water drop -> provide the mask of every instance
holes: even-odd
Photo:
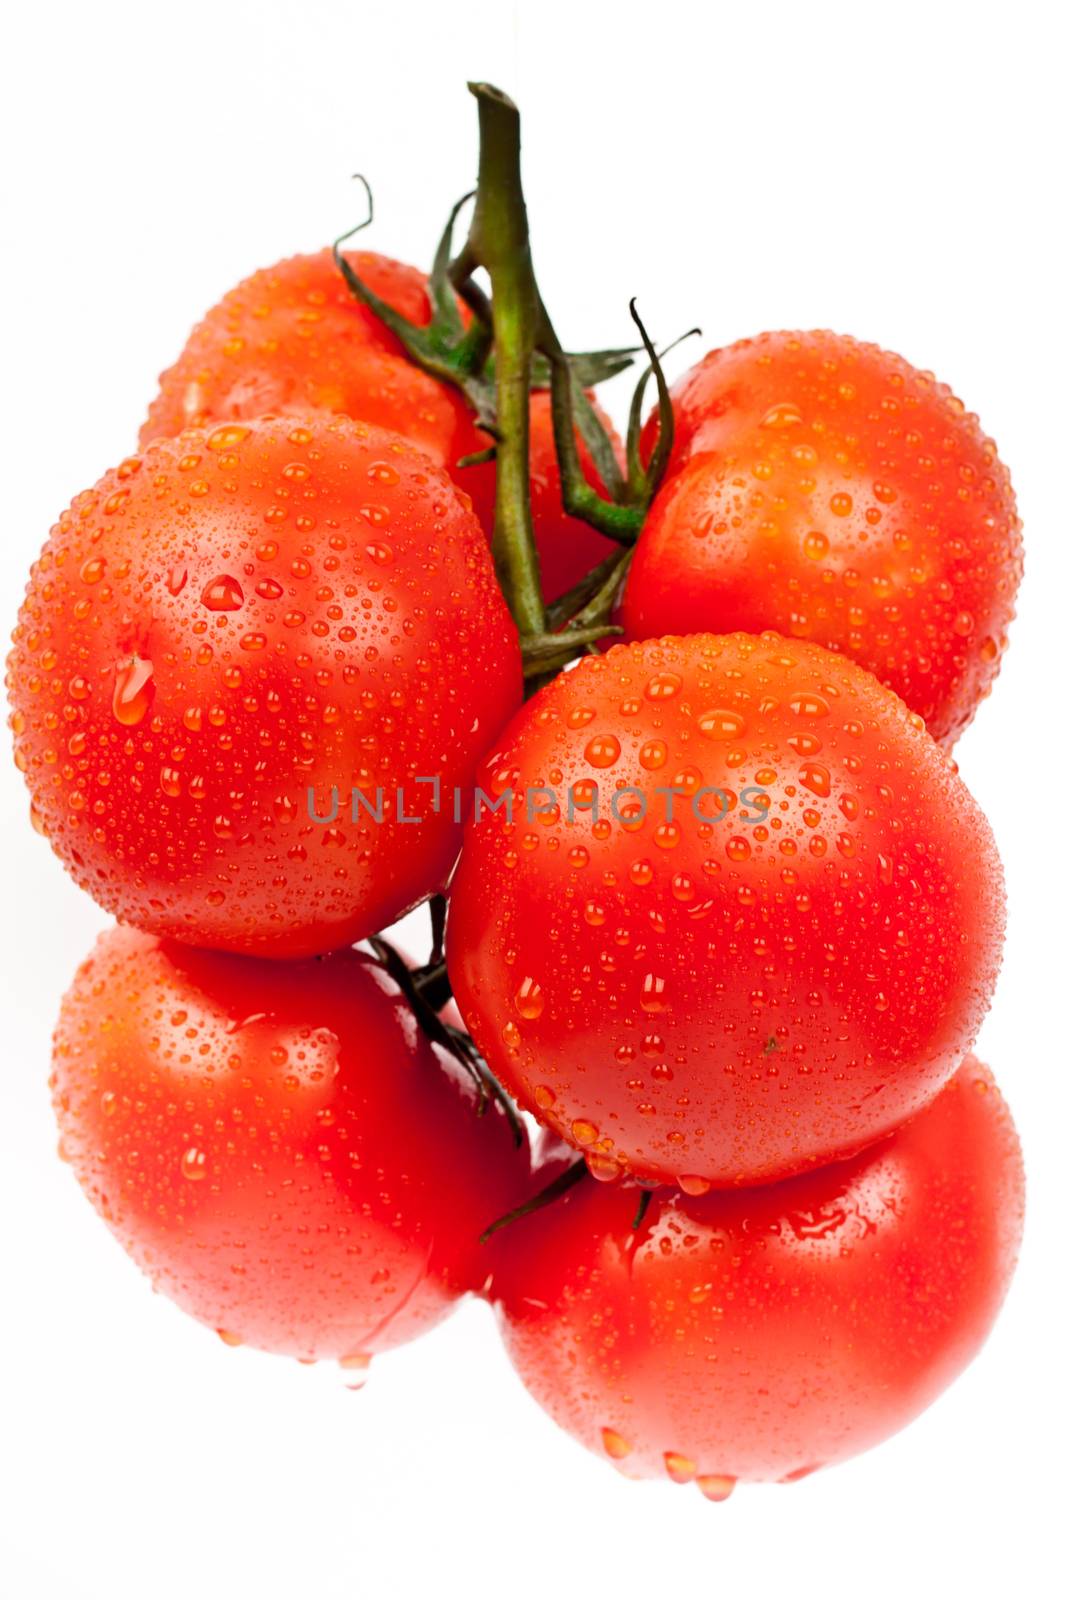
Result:
[[[621,751],[620,743],[615,736],[602,734],[596,736],[587,743],[584,753],[587,761],[594,767],[600,769],[611,767],[617,761]]]
[[[532,977],[525,977],[520,985],[515,995],[515,1006],[520,1015],[527,1020],[535,1020],[543,1013],[545,1000],[543,989]]]
[[[682,678],[676,673],[668,671],[654,675],[648,682],[644,691],[647,699],[655,701],[674,697],[682,689]]]
[[[236,578],[228,574],[220,574],[205,585],[201,596],[202,602],[206,608],[214,612],[230,612],[241,608],[244,601],[244,593],[241,585]]]
[[[709,1500],[716,1503],[724,1501],[731,1495],[736,1485],[736,1478],[726,1475],[702,1475],[697,1477],[696,1482],[702,1494]]]
[[[741,714],[729,709],[716,709],[705,713],[698,719],[698,727],[705,736],[716,741],[725,741],[739,738],[744,734],[746,726],[745,720]]]
[[[181,1172],[183,1177],[189,1181],[201,1181],[206,1176],[207,1166],[207,1157],[205,1152],[195,1147],[189,1147],[184,1153],[181,1160]]]
[[[117,721],[126,726],[135,726],[143,720],[154,697],[155,689],[152,663],[135,655],[129,661],[117,669],[112,704],[113,713]]]
[[[632,1445],[615,1430],[606,1427],[601,1430],[602,1441],[606,1452],[612,1459],[621,1459],[631,1453]]]
[[[795,404],[787,403],[779,403],[769,408],[764,414],[760,421],[759,426],[764,429],[779,430],[799,425],[803,420],[801,412]]]
[[[251,428],[237,425],[230,424],[216,429],[207,437],[207,446],[211,451],[218,453],[233,449],[245,441],[252,432]]]

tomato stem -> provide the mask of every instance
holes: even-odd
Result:
[[[480,426],[493,431],[493,385],[483,374],[493,337],[487,308],[465,328],[447,275],[456,215],[472,195],[467,194],[453,207],[436,250],[428,288],[433,315],[427,326],[411,322],[374,292],[362,279],[354,262],[343,253],[342,246],[374,221],[374,202],[370,186],[363,174],[356,174],[354,179],[362,185],[367,201],[367,217],[333,242],[334,261],[351,293],[375,315],[398,339],[413,362],[428,373],[457,387],[465,396]]]
[[[449,1053],[463,1068],[471,1079],[477,1094],[476,1115],[485,1115],[491,1101],[496,1101],[510,1126],[516,1147],[521,1147],[525,1138],[525,1130],[517,1110],[487,1065],[467,1033],[442,1021],[429,992],[424,970],[422,974],[412,972],[394,947],[378,934],[367,941],[373,953],[408,1003],[421,1030],[431,1042]],[[448,985],[447,972],[443,982]]]
[[[479,1242],[484,1244],[497,1232],[525,1216],[535,1213],[567,1192],[588,1174],[587,1162],[583,1158],[574,1162],[529,1200],[492,1222],[483,1232]]]
[[[432,950],[430,958],[430,965],[437,965],[443,960],[444,952],[445,929],[447,918],[447,898],[442,892],[431,897],[429,902],[432,942]]]
[[[631,1230],[636,1233],[640,1230],[646,1216],[652,1197],[651,1189],[643,1189],[640,1196],[634,1217],[631,1223]]]
[[[473,289],[479,298],[475,310],[484,309],[484,301],[470,279],[479,266],[488,272],[492,287],[492,319],[496,392],[496,500],[492,550],[501,586],[523,641],[545,633],[545,613],[531,513],[529,485],[529,399],[534,351],[537,347],[542,310],[532,264],[527,216],[521,181],[519,115],[516,107],[504,93],[486,84],[470,84],[478,103],[480,138],[478,186],[468,240],[449,270],[455,288],[470,303]]]
[[[632,552],[621,548],[615,550],[594,568],[587,572],[579,582],[547,607],[547,624],[551,631],[561,628],[567,621],[576,617],[577,613],[594,601],[603,588],[611,583],[621,565],[625,573]]]

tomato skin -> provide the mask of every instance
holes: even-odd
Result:
[[[521,697],[521,655],[478,522],[442,470],[395,434],[322,414],[226,425],[158,442],[102,479],[61,517],[32,573],[8,665],[17,761],[26,775],[39,825],[78,883],[122,921],[205,946],[287,958],[338,948],[385,926],[444,882],[460,846],[450,791],[470,784],[479,757]],[[380,785],[382,822],[351,814],[353,786],[374,802]],[[414,778],[440,778],[441,811],[432,812],[432,791]],[[310,820],[309,787],[318,817],[329,818],[334,787],[338,809],[335,825]],[[396,791],[406,784],[405,815],[424,818],[417,826],[400,820]]]
[[[668,479],[656,497],[637,547],[620,613],[627,638],[644,638],[669,633],[773,629],[848,654],[902,696],[940,742],[950,746],[970,721],[998,672],[1022,569],[1021,527],[1009,476],[993,444],[946,386],[872,344],[820,331],[764,334],[708,354],[672,391],[678,431]]]
[[[586,1154],[596,1176],[626,1174],[694,1189],[771,1181],[858,1150],[918,1111],[949,1078],[973,1041],[996,980],[1004,917],[1001,869],[988,825],[947,758],[898,699],[856,665],[804,642],[739,635],[686,637],[617,647],[556,679],[525,705],[500,736],[478,779],[487,794],[513,793],[511,824],[503,807],[469,824],[451,893],[448,960],[457,1003],[493,1071],[521,1103]],[[647,809],[631,794],[611,813],[616,789],[641,790]],[[583,785],[599,785],[597,818]]]
[[[560,1426],[628,1476],[698,1483],[712,1499],[723,1499],[737,1480],[791,1480],[870,1448],[916,1417],[972,1360],[990,1330],[1011,1278],[1022,1230],[1024,1183],[1018,1136],[989,1072],[971,1057],[929,1107],[905,1127],[854,1159],[777,1185],[699,1199],[659,1190],[635,1233],[636,1190],[586,1182],[509,1228],[492,1286],[505,1343],[523,1383]]]
[[[195,328],[176,363],[164,373],[140,436],[141,444],[215,422],[253,419],[266,414],[322,409],[385,427],[407,437],[447,469],[458,487],[470,496],[488,536],[494,523],[495,468],[491,463],[460,467],[459,461],[489,445],[458,390],[416,368],[397,339],[348,289],[328,249],[309,255],[298,255],[256,272],[226,294]],[[564,512],[547,391],[531,394],[531,506],[546,601],[556,600],[617,547],[586,523]],[[432,314],[425,275],[416,269],[372,252],[351,252],[349,259],[369,287],[409,321],[424,327]],[[605,492],[585,445],[579,439],[579,454],[588,482]],[[607,416],[593,404],[619,455],[622,448]]]
[[[295,256],[255,273],[227,293],[194,330],[176,363],[161,375],[160,388],[141,431],[140,446],[189,428],[229,420],[250,420],[266,414],[323,409],[391,429],[412,441],[443,466],[485,444],[460,393],[418,369],[407,357],[400,342],[348,289],[328,248],[314,254]],[[350,261],[372,290],[407,319],[422,327],[429,322],[431,309],[424,275],[416,269],[371,252],[351,252]]]
[[[64,1000],[55,1036],[52,1088],[63,1152],[97,1211],[155,1286],[201,1322],[259,1348],[306,1359],[369,1355],[413,1338],[447,1315],[459,1294],[485,1284],[489,1261],[478,1234],[513,1203],[529,1171],[497,1106],[478,1117],[474,1087],[454,1060],[438,1052],[417,1029],[406,1001],[374,958],[354,950],[282,965],[198,950],[118,927],[102,935]]]

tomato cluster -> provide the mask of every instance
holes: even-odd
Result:
[[[509,298],[530,263],[520,230],[499,256],[477,257],[481,211],[447,281],[365,252],[318,252],[254,273],[208,313],[160,384],[139,447],[62,513],[32,571],[7,667],[17,761],[30,787],[34,822],[77,881],[119,920],[77,972],[56,1027],[52,1087],[64,1154],[99,1213],[155,1285],[229,1342],[339,1364],[357,1382],[372,1356],[425,1331],[468,1292],[490,1299],[520,1376],[558,1422],[628,1475],[667,1478],[722,1500],[740,1478],[790,1481],[878,1442],[927,1405],[979,1348],[1010,1280],[1022,1224],[1022,1165],[1009,1114],[971,1050],[993,992],[1004,929],[1002,872],[989,828],[947,751],[997,673],[1020,571],[1019,518],[995,448],[945,387],[875,347],[827,333],[768,334],[710,354],[669,395],[653,352],[660,402],[640,438],[640,392],[626,449],[582,390],[600,359],[564,356],[537,295],[529,328]],[[422,902],[433,908],[430,959],[412,964],[382,935]],[[463,277],[462,265],[489,267],[494,302]],[[514,224],[514,192],[477,197]]]

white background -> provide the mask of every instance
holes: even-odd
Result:
[[[346,1394],[332,1374],[226,1348],[147,1289],[57,1162],[47,1093],[48,1037],[60,995],[103,920],[28,828],[26,797],[9,763],[2,770],[4,1058],[0,1072],[0,1216],[2,1220],[1,1587],[18,1600],[437,1596],[717,1596],[1050,1595],[1059,1549],[1063,1342],[1063,790],[1067,468],[1062,226],[1063,83],[1052,9],[1036,4],[683,4],[273,3],[104,4],[21,5],[5,21],[3,250],[2,603],[10,627],[26,570],[60,508],[129,450],[157,376],[202,310],[253,267],[326,242],[361,212],[350,172],[372,176],[379,212],[371,246],[424,264],[447,208],[475,175],[475,113],[466,78],[498,80],[524,108],[527,185],[542,289],[568,344],[629,342],[625,303],[634,292],[658,339],[698,322],[715,344],[765,328],[829,326],[880,341],[944,376],[982,417],[1013,470],[1028,534],[1028,572],[1002,680],[957,751],[964,775],[992,819],[1006,863],[1013,915],[1003,978],[982,1042],[1020,1125],[1031,1177],[1025,1255],[1009,1303],[981,1359],[925,1417],[875,1453],[790,1488],[742,1489],[721,1508],[670,1485],[628,1485],[552,1427],[512,1377],[485,1308],[472,1304],[427,1340],[381,1361],[363,1394]]]

